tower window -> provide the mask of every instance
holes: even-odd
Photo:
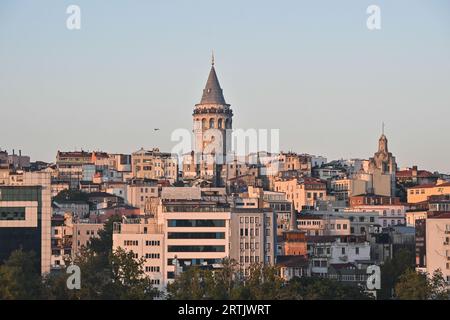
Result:
[[[218,121],[218,128],[220,128],[220,130],[223,126],[223,121],[224,120],[220,119]]]
[[[209,128],[214,128],[214,123],[215,125],[214,121],[215,122],[213,118],[211,118],[209,122]]]

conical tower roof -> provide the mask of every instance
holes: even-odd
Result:
[[[217,76],[213,61],[211,68],[203,93],[201,100],[199,104],[215,104],[226,105],[222,90]]]

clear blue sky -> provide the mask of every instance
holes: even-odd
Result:
[[[281,149],[321,155],[332,158],[370,157],[376,149],[383,120],[391,149],[401,166],[418,165],[430,170],[450,171],[450,2],[446,0],[423,0],[261,1],[205,1],[45,0],[1,0],[0,8],[0,148],[21,150],[34,158],[53,162],[57,150],[81,149],[130,153],[141,147],[171,150],[170,132],[177,128],[191,128],[193,105],[198,103],[209,71],[211,48],[216,52],[216,67],[226,99],[234,111],[234,128],[280,128]],[[381,6],[382,30],[370,32],[366,27],[366,9],[371,3]],[[81,31],[66,30],[66,7],[71,4],[80,5],[82,12]],[[155,127],[162,129],[153,133]]]

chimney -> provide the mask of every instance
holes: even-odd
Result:
[[[19,150],[19,157],[21,157],[21,150]]]

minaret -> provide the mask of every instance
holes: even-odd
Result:
[[[223,91],[220,85],[215,68],[215,58],[212,54],[211,67],[209,74],[202,96],[200,103],[196,104],[193,113],[193,130],[195,141],[195,151],[196,155],[207,156],[213,156],[218,162],[223,161],[227,153],[230,149],[231,138],[232,120],[233,113],[230,107],[226,102],[223,95]]]

